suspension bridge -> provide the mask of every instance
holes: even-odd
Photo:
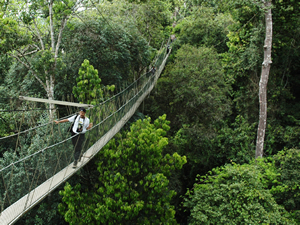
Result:
[[[73,146],[67,130],[70,124],[62,124],[56,125],[51,122],[45,123],[28,130],[22,132],[18,132],[15,136],[16,142],[16,150],[13,152],[6,151],[0,161],[0,224],[3,225],[15,223],[22,216],[47,196],[51,192],[79,170],[93,158],[110,139],[114,137],[132,116],[145,98],[151,91],[155,85],[164,67],[170,52],[164,49],[157,58],[155,65],[158,70],[146,73],[122,91],[102,103],[91,108],[87,111],[87,115],[95,125],[85,134],[86,138],[83,145],[81,161],[78,164],[76,169],[72,168],[73,160]],[[34,142],[31,141],[31,137],[35,137]]]

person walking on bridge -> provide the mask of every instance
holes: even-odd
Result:
[[[70,131],[72,135],[73,136],[72,141],[74,148],[74,159],[73,168],[76,168],[81,153],[82,147],[82,145],[85,139],[85,135],[86,131],[92,128],[93,124],[94,123],[90,123],[90,119],[85,116],[86,112],[86,108],[80,108],[79,115],[78,114],[73,116],[69,118],[58,121],[53,121],[57,124],[67,122],[72,122],[73,124],[72,128]]]

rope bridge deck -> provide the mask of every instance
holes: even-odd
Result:
[[[67,164],[63,167],[62,159],[66,153],[62,153],[65,149],[64,147],[70,145],[66,143],[67,139],[51,146],[46,147],[42,150],[36,152],[26,159],[13,163],[4,168],[0,168],[0,179],[3,179],[2,190],[0,182],[0,191],[5,190],[5,193],[0,193],[0,202],[1,206],[0,219],[0,224],[2,225],[15,223],[18,219],[37,204],[51,192],[75,173],[92,159],[107,143],[110,139],[114,137],[131,117],[138,108],[147,95],[149,95],[156,83],[164,67],[170,52],[164,53],[160,55],[161,59],[158,70],[153,74],[146,74],[143,79],[138,80],[127,94],[128,98],[125,98],[120,95],[118,101],[114,100],[114,107],[111,105],[107,108],[113,108],[117,105],[116,110],[86,133],[87,138],[86,145],[88,149],[84,152],[80,162],[78,162],[76,169],[72,168],[72,162],[69,160]],[[12,198],[8,201],[9,194],[8,186],[12,186],[14,180],[11,177],[16,167],[17,162],[26,169],[27,169],[25,177],[33,177],[27,180],[31,187],[35,181],[37,185],[33,188],[30,188],[23,197],[18,198],[14,203],[10,204],[13,200]],[[55,151],[58,158],[55,167],[54,172],[43,171],[43,175],[36,174],[31,167],[32,172],[30,174],[30,164],[26,160],[34,161],[36,156],[36,163],[32,165],[43,165],[45,171],[47,158],[47,150],[53,153]],[[101,109],[94,109],[94,121],[100,118]],[[42,176],[49,177],[49,178],[42,182],[36,181]],[[10,181],[5,183],[8,177],[10,177]],[[40,155],[38,159],[37,161],[37,155]],[[97,140],[99,136],[102,137],[98,140]],[[67,158],[71,158],[70,154]],[[19,182],[23,182],[22,178]],[[11,195],[13,196],[12,190]]]

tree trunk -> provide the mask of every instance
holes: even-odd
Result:
[[[61,26],[58,34],[56,46],[55,44],[53,16],[53,0],[50,0],[49,7],[50,28],[51,40],[51,44],[52,52],[54,55],[54,65],[51,71],[45,71],[47,75],[48,73],[49,75],[49,80],[46,80],[47,86],[47,95],[49,100],[54,100],[54,96],[55,76],[54,71],[55,71],[57,64],[57,59],[62,37],[62,33],[65,27],[68,20],[69,16],[65,16],[61,21]],[[49,104],[50,120],[54,119],[54,115],[56,111],[55,109],[55,105],[52,103]]]
[[[50,28],[51,44],[52,52],[55,52],[55,45],[54,32],[53,17],[53,0],[50,0],[49,5],[49,14],[50,24]]]
[[[54,100],[54,80],[52,79],[52,75],[48,77],[50,77],[50,80],[46,80],[46,88],[47,96],[49,100]],[[49,113],[50,115],[49,116],[51,122],[54,118],[54,115],[56,111],[55,108],[55,104],[51,103],[49,103]]]
[[[57,37],[56,39],[55,32],[55,24],[54,19],[55,19],[53,10],[54,0],[49,0],[45,1],[41,1],[41,5],[48,4],[49,10],[49,26],[51,47],[51,51],[53,54],[54,59],[54,63],[53,67],[45,72],[45,79],[41,79],[38,75],[34,70],[31,63],[27,60],[25,56],[32,54],[41,50],[46,50],[46,46],[43,40],[43,32],[39,29],[36,19],[33,20],[35,28],[37,38],[38,37],[41,47],[35,44],[32,44],[31,47],[33,46],[37,49],[26,54],[27,49],[21,51],[15,48],[17,54],[9,54],[15,58],[27,68],[31,71],[34,76],[42,86],[46,92],[49,100],[54,100],[55,75],[57,65],[57,61],[59,54],[60,45],[61,45],[63,31],[66,25],[68,20],[73,13],[75,13],[78,8],[82,6],[82,1],[76,1],[76,3],[71,9],[72,12],[65,11],[66,15],[61,19],[61,25],[59,28]],[[55,113],[54,104],[49,104],[50,112],[50,120],[52,120]],[[29,5],[33,2],[29,1],[28,3]]]
[[[262,65],[262,70],[261,77],[259,85],[259,101],[260,105],[259,120],[257,135],[256,150],[255,157],[263,157],[263,153],[265,133],[266,128],[267,116],[267,86],[270,68],[272,63],[271,58],[272,36],[272,19],[271,4],[271,0],[266,0],[268,1],[263,1],[266,12],[265,12],[266,34],[264,46],[264,61]]]

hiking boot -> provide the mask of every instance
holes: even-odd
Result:
[[[76,168],[77,166],[77,160],[75,160],[73,164],[73,168]]]

